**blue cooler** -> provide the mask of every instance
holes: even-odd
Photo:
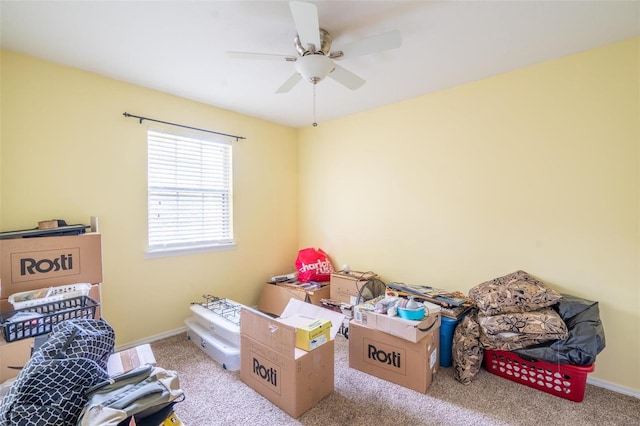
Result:
[[[443,315],[441,316],[440,335],[440,352],[439,363],[441,367],[452,367],[452,344],[454,331],[457,324],[466,314],[466,313],[456,319],[449,318]]]

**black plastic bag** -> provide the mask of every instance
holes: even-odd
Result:
[[[564,294],[559,303],[554,307],[565,322],[568,329],[568,335],[567,339],[532,346],[512,351],[525,359],[538,359],[553,363],[583,366],[595,363],[596,357],[605,347],[605,337],[603,325],[600,318],[598,302],[591,301],[574,296]]]

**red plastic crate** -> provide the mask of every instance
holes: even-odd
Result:
[[[484,359],[484,366],[487,371],[515,382],[520,383],[556,396],[576,402],[581,402],[584,398],[587,377],[588,373],[594,372],[595,364],[584,366],[580,366],[565,364],[553,364],[542,360],[528,361],[509,351],[485,350]]]

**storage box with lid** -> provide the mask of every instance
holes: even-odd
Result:
[[[205,301],[198,303],[192,303],[189,308],[193,315],[191,319],[207,332],[216,336],[235,346],[239,347],[240,343],[240,320],[242,304],[226,298],[220,298],[212,296],[205,296]]]
[[[240,369],[240,318],[243,305],[230,299],[216,297],[207,295],[204,302],[191,304],[190,309],[193,315],[184,321],[187,328],[187,338],[214,360],[230,371],[236,371]]]
[[[218,363],[225,369],[232,371],[238,371],[240,368],[240,346],[231,343],[223,339],[218,335],[212,333],[193,317],[185,319],[185,324],[187,328],[187,339],[194,343],[197,347]]]

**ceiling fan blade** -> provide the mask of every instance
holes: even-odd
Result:
[[[402,42],[400,30],[392,31],[362,39],[340,46],[331,52],[330,56],[335,59],[341,59],[345,57],[350,58],[375,53],[400,47]],[[343,55],[338,55],[338,52],[342,52]]]
[[[355,74],[336,64],[334,70],[327,75],[339,83],[352,90],[360,88],[366,81]]]
[[[266,60],[270,60],[287,61],[292,62],[296,61],[296,57],[288,55],[271,54],[261,53],[239,52],[232,51],[228,51],[224,53],[226,53],[228,57],[235,59],[249,59]]]
[[[291,90],[302,78],[300,74],[296,73],[294,73],[286,82],[275,92],[278,93],[285,93]]]
[[[314,4],[300,1],[291,1],[289,4],[294,23],[299,37],[304,48],[307,49],[308,44],[314,44],[316,52],[317,51],[321,50],[319,22],[317,8]]]

